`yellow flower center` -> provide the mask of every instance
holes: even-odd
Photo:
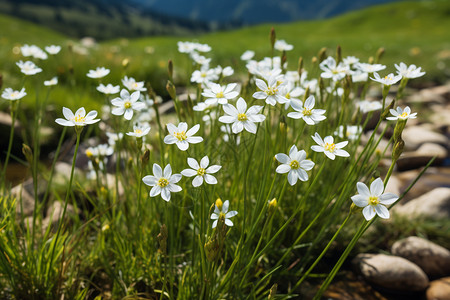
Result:
[[[385,76],[385,78],[383,79],[387,80],[391,80],[392,82],[393,78],[392,76]]]
[[[197,175],[202,176],[204,176],[206,172],[207,171],[203,168],[199,168],[197,171]]]
[[[166,187],[169,183],[169,181],[165,178],[160,178],[158,181],[157,185],[161,187],[162,188]]]
[[[126,101],[124,104],[124,108],[127,109],[131,108],[131,106],[132,106],[130,101]]]
[[[86,156],[89,158],[93,157],[93,152],[89,149],[88,148],[85,152]]]
[[[18,93],[15,91],[11,93],[10,96],[12,98],[14,98],[18,96]]]
[[[207,75],[207,74],[203,72],[202,74],[201,72],[201,77],[205,78]]]
[[[298,161],[296,160],[292,160],[289,165],[290,165],[291,169],[298,169],[300,166]]]
[[[180,141],[183,141],[187,139],[187,135],[186,135],[185,131],[181,131],[183,132],[177,132],[173,135]]]
[[[409,115],[408,114],[407,112],[403,112],[400,116],[400,117],[405,118]]]
[[[136,82],[135,81],[132,85],[133,90],[134,89],[138,88],[138,83]]]
[[[140,129],[136,129],[133,131],[137,134],[142,134],[142,130]]]
[[[328,144],[330,143],[326,143],[324,146],[325,151],[334,152],[336,148],[336,147],[334,143]]]
[[[289,91],[285,96],[286,99],[290,99],[291,97]]]
[[[238,121],[247,121],[248,119],[245,113],[242,113],[238,114],[238,118],[237,116]]]
[[[219,92],[216,94],[216,98],[223,98],[224,96],[223,92]]]
[[[74,118],[74,121],[78,123],[81,123],[85,121],[85,117],[78,115],[77,114]]]
[[[371,205],[375,205],[375,206],[379,204],[380,202],[378,197],[374,196],[370,196],[368,200],[370,206]]]
[[[267,87],[269,88],[265,91],[267,95],[271,96],[275,95],[278,91],[278,89],[277,88],[269,87]]]
[[[306,116],[311,116],[312,114],[312,110],[307,108],[304,108],[303,111],[303,115]]]

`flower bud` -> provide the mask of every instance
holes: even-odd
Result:
[[[303,98],[303,104],[306,100],[310,95],[310,90],[309,86],[307,86],[304,93]]]
[[[276,298],[275,297],[277,290],[277,284],[275,283],[270,289],[269,295],[268,296],[268,300],[272,300]]]
[[[318,53],[318,58],[319,62],[322,62],[326,57],[326,53],[327,49],[328,48],[324,47],[320,49]]]
[[[167,246],[168,232],[167,228],[165,224],[163,224],[160,228],[160,232],[157,236],[157,240],[158,240],[160,246],[159,249],[160,252],[165,255],[167,252]]]
[[[375,61],[375,63],[379,63],[380,60],[382,56],[383,56],[385,52],[385,48],[381,47],[377,50]]]
[[[220,248],[219,242],[218,241],[216,237],[214,236],[213,238],[208,240],[205,244],[204,247],[205,253],[207,260],[211,262],[215,260],[218,256]]]
[[[403,151],[405,143],[404,142],[401,138],[395,143],[392,154],[392,159],[394,162],[397,161]]]
[[[172,81],[173,81],[173,64],[172,60],[169,60],[168,63],[168,72],[169,80]]]
[[[275,210],[276,210],[277,206],[277,202],[276,198],[273,198],[273,199],[269,201],[268,211],[269,215],[272,215]]]
[[[274,28],[272,27],[271,29],[269,38],[270,38],[271,47],[273,50],[274,46],[276,39],[276,34]]]
[[[146,149],[144,153],[141,157],[142,166],[143,168],[148,164],[149,160],[150,150],[148,149]]]
[[[401,136],[404,129],[406,125],[406,119],[398,119],[398,120],[394,129],[394,133],[393,137],[394,139],[394,143],[396,143],[402,139]]]
[[[128,66],[129,64],[129,60],[130,59],[126,58],[122,60],[122,65],[125,70]]]
[[[390,112],[390,109],[394,109],[393,108],[395,104],[395,100],[394,98],[391,102],[385,109],[381,115],[381,119],[384,120]]]
[[[176,90],[174,85],[170,80],[167,82],[166,89],[173,100],[177,99],[176,98]]]
[[[342,60],[342,52],[341,47],[339,44],[336,49],[336,63],[339,64]]]
[[[298,61],[298,71],[299,77],[301,77],[303,70],[303,57],[300,57]]]
[[[33,154],[32,150],[29,146],[24,143],[22,145],[22,152],[24,155],[29,164],[32,165],[33,159]]]
[[[222,209],[223,202],[222,201],[220,198],[217,198],[217,200],[215,202],[216,207],[220,210]]]

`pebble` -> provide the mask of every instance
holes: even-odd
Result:
[[[443,218],[450,218],[450,187],[439,187],[416,198],[402,205],[396,205],[392,210],[393,213],[405,216],[410,217],[422,216],[435,219]]]
[[[426,299],[429,300],[450,300],[450,277],[446,277],[438,280],[431,281],[429,287],[426,292]]]

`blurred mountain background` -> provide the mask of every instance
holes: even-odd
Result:
[[[302,20],[322,19],[338,15],[343,13],[377,4],[396,1],[394,0],[340,0],[332,1],[320,0],[316,1],[296,0],[230,0],[226,1],[206,0],[78,0],[1,0],[0,5],[0,13],[9,15],[51,28],[71,37],[78,38],[90,36],[100,40],[122,37],[128,38],[161,35],[175,35],[180,36],[242,27],[248,25],[273,22],[280,23]]]

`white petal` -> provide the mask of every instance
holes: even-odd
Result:
[[[287,164],[281,164],[283,165],[279,165],[276,170],[277,173],[281,174],[289,172],[291,169],[291,167]]]
[[[362,195],[358,194],[351,197],[352,200],[356,206],[361,207],[366,207],[368,204],[368,198]]]
[[[186,132],[186,134],[188,137],[192,136],[196,133],[197,133],[200,127],[200,126],[201,125],[197,124],[195,125],[190,129]]]
[[[198,170],[200,167],[197,161],[198,160],[196,160],[193,158],[187,158],[187,162],[190,167],[195,170]]]
[[[205,179],[206,183],[211,184],[217,184],[217,180],[214,176],[207,174],[204,175],[204,181]]]
[[[208,156],[204,156],[201,160],[200,163],[200,167],[205,169],[207,168],[209,164],[209,160]]]
[[[166,126],[168,130],[169,134],[174,135],[175,132],[177,132],[177,127],[174,125],[170,123],[169,123],[167,124],[166,125]]]
[[[298,175],[297,177],[297,172],[296,172],[293,170],[291,170],[288,174],[288,181],[290,185],[294,185],[297,181]]]
[[[182,170],[181,173],[183,176],[187,177],[191,177],[197,175],[197,171],[190,169],[184,169],[186,170]]]
[[[298,168],[300,169],[295,170],[297,171],[297,175],[300,180],[303,181],[307,181],[309,177],[308,176],[308,175],[305,170]]]
[[[368,187],[363,183],[358,181],[356,185],[358,193],[366,198],[367,198],[371,196],[371,194]]]
[[[161,189],[160,186],[157,185],[153,187],[150,191],[150,197],[154,197],[160,194],[161,193]]]
[[[217,165],[213,165],[209,167],[205,170],[207,172],[205,173],[212,174],[218,172],[221,168],[222,166]]]
[[[172,174],[172,169],[169,163],[164,169],[163,176],[166,178],[170,178]]]
[[[399,197],[396,195],[392,193],[386,193],[380,196],[379,197],[380,203],[385,204],[383,205],[388,205],[392,204],[396,201],[397,201]]]
[[[55,120],[56,123],[63,126],[75,126],[75,124],[71,121],[66,120],[61,118],[59,118]]]
[[[225,218],[230,218],[235,216],[239,213],[236,211],[231,211],[227,213],[226,212]]]
[[[162,177],[162,169],[158,164],[154,163],[153,166],[153,173],[156,178],[158,178]]]
[[[238,115],[238,111],[237,110],[234,106],[230,104],[227,104],[222,106],[225,113],[231,116],[236,116]]]
[[[244,127],[243,123],[240,121],[233,123],[232,128],[232,132],[236,134],[242,131]]]
[[[181,180],[182,176],[181,174],[173,174],[169,179],[169,183],[173,184],[179,182]]]
[[[247,131],[251,133],[256,134],[257,128],[257,127],[254,123],[247,121],[245,122],[243,122],[244,127]]]
[[[74,116],[73,112],[69,109],[65,107],[63,107],[63,113],[64,117],[68,120],[70,120],[74,118]]]
[[[171,135],[167,135],[164,139],[164,143],[167,144],[173,144],[179,141],[178,140],[178,139]]]
[[[335,155],[338,156],[345,157],[349,157],[350,155],[347,151],[340,149],[336,149],[334,152]]]
[[[225,200],[227,201],[223,202],[222,208],[222,212],[226,213],[228,211],[229,205],[229,200]]]
[[[215,220],[212,225],[212,228],[215,228],[217,226],[218,220]]]
[[[149,175],[148,175],[144,177],[143,176],[142,180],[145,184],[151,186],[155,186],[157,184],[157,180],[155,176]]]
[[[189,143],[190,143],[194,144],[199,143],[203,141],[203,138],[198,136],[192,136],[188,137],[186,141]]]
[[[365,207],[362,212],[363,214],[363,215],[367,221],[371,220],[375,215],[376,214],[374,208],[371,206],[369,205]]]
[[[223,123],[232,123],[236,121],[236,117],[230,116],[221,116],[220,118],[219,116],[219,121]]]
[[[189,147],[189,143],[186,141],[178,141],[176,144],[178,148],[182,151],[186,151]]]
[[[324,151],[324,154],[329,158],[333,160],[335,159],[335,154],[332,153],[328,151]]]
[[[233,222],[231,220],[227,219],[225,219],[225,224],[230,227],[234,226],[233,225]]]
[[[179,185],[173,184],[169,184],[167,187],[170,192],[180,192],[182,189]]]
[[[375,208],[376,212],[380,218],[387,219],[390,217],[389,211],[385,206],[381,205],[377,205]]]
[[[315,165],[315,163],[309,160],[304,160],[300,162],[300,167],[305,170],[308,171],[312,169]]]
[[[201,176],[196,176],[192,182],[192,184],[194,187],[198,187],[198,186],[202,185],[203,181],[203,177]]]
[[[239,113],[245,113],[247,108],[247,105],[244,99],[243,98],[239,98],[237,102],[237,109]]]
[[[280,163],[287,164],[290,162],[290,158],[285,154],[284,153],[280,153],[275,155],[276,158]]]
[[[382,180],[380,179],[382,178],[377,178],[371,183],[370,190],[371,195],[378,197],[383,193],[384,189],[384,185]]]
[[[182,132],[182,131],[186,132],[188,127],[187,123],[185,122],[180,122],[178,126],[178,132]]]
[[[166,201],[170,201],[171,195],[171,194],[168,188],[167,187],[162,189],[161,190],[161,195],[162,199]]]
[[[124,118],[127,120],[131,120],[131,119],[133,115],[133,110],[131,109],[126,109],[124,114]]]

